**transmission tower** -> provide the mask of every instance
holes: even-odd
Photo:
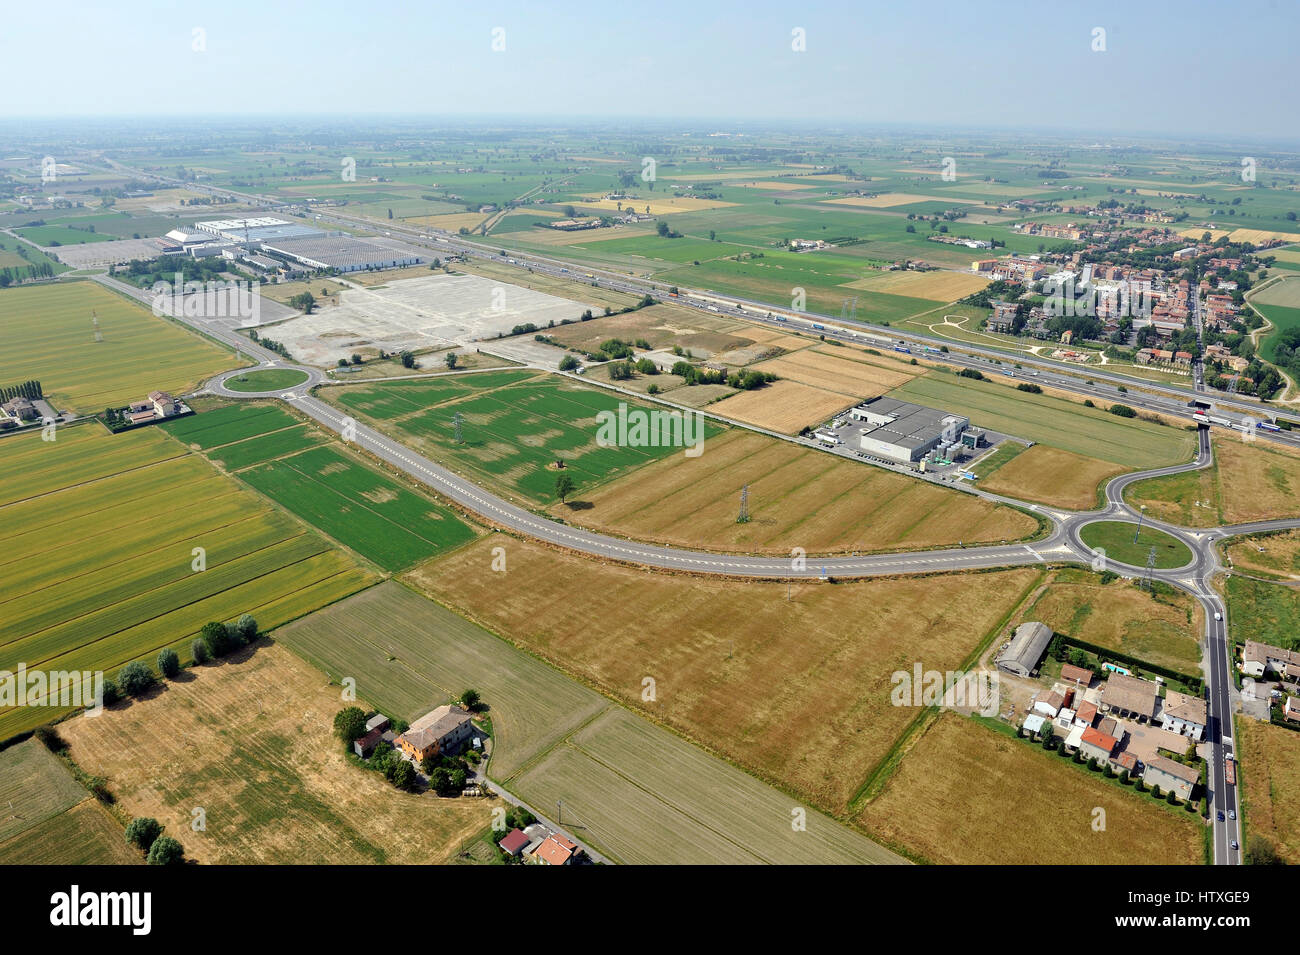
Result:
[[[459,411],[454,414],[453,420],[455,436],[455,443],[459,444],[463,444],[462,425],[462,417]]]
[[[750,518],[748,503],[748,485],[742,487],[740,502],[740,508],[737,523],[743,524],[749,522]]]
[[[858,301],[858,297],[843,299],[840,317],[842,321],[847,320],[851,321],[856,319],[856,309]]]
[[[1155,546],[1152,546],[1149,551],[1146,563],[1145,587],[1149,592],[1152,588],[1152,579],[1157,557]]]
[[[94,338],[94,342],[99,343],[103,341],[103,336],[95,310],[92,310],[92,323]]]

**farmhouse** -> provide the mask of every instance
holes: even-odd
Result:
[[[27,397],[17,396],[0,405],[0,409],[6,417],[19,422],[33,420],[38,416],[37,410],[32,402]]]
[[[1157,695],[1156,685],[1148,681],[1118,673],[1111,673],[1106,683],[1102,687],[1099,699],[1099,709],[1103,712],[1108,712],[1123,716],[1131,716],[1141,722],[1150,721],[1154,717]]]
[[[572,864],[581,852],[578,845],[559,833],[553,833],[544,840],[532,853],[532,861],[537,864],[560,866]]]
[[[1168,691],[1161,710],[1160,719],[1162,728],[1187,736],[1197,741],[1201,740],[1206,726],[1207,718],[1207,705],[1204,700],[1176,691]]]
[[[1199,772],[1195,769],[1159,755],[1154,755],[1147,760],[1143,780],[1147,785],[1159,787],[1162,792],[1173,791],[1182,800],[1189,800],[1199,779]]]
[[[1016,629],[1015,634],[1007,649],[998,655],[995,664],[998,668],[1019,676],[1028,677],[1035,671],[1052,637],[1052,630],[1042,622],[1024,622]]]
[[[459,707],[443,705],[416,720],[407,731],[396,738],[398,747],[417,762],[428,756],[454,754],[473,736],[473,725],[470,715]]]
[[[1093,671],[1070,664],[1063,664],[1060,675],[1063,682],[1074,683],[1085,689],[1090,685],[1093,675]]]

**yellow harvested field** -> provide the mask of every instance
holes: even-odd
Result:
[[[1300,531],[1293,530],[1280,533],[1233,538],[1226,548],[1233,570],[1259,576],[1296,580],[1300,580]]]
[[[1278,260],[1293,263],[1300,263],[1300,249],[1290,247],[1285,248],[1270,249],[1267,254],[1273,256]]]
[[[1277,305],[1294,308],[1300,308],[1300,275],[1291,274],[1283,276],[1280,280],[1269,283],[1264,287],[1251,294],[1250,301],[1255,304]]]
[[[1151,514],[1159,519],[1185,526],[1203,527],[1250,522],[1275,518],[1300,517],[1300,454],[1273,443],[1260,440],[1248,442],[1231,435],[1222,435],[1213,444],[1215,466],[1191,473],[1151,479],[1131,485],[1125,496],[1129,503],[1146,504]]]
[[[733,185],[745,188],[753,188],[767,190],[798,190],[815,188],[815,184],[787,181],[760,181],[756,182],[734,182]]]
[[[916,375],[892,370],[810,349],[802,350],[755,365],[755,369],[776,374],[782,378],[809,385],[818,386],[860,399],[878,396],[912,379]]]
[[[1126,470],[1123,466],[1076,454],[1065,450],[1038,444],[1022,452],[987,476],[981,474],[978,486],[983,490],[1023,500],[1078,510],[1086,510],[1097,506],[1097,489],[1104,482]],[[978,463],[974,471],[981,473]]]
[[[1300,241],[1300,233],[1284,232],[1240,228],[1232,231],[1229,235],[1230,241],[1237,243],[1249,243],[1258,244],[1269,241],[1295,242]]]
[[[569,521],[633,538],[722,551],[789,555],[796,546],[812,554],[858,551],[910,550],[967,543],[1023,539],[1035,531],[1036,521],[1018,510],[917,481],[890,471],[738,429],[706,439],[701,457],[691,459],[677,454],[656,461],[582,495],[589,508],[562,511]],[[736,523],[738,494],[748,484],[751,521]]]
[[[1245,848],[1248,854],[1252,852],[1251,840],[1259,837],[1272,844],[1280,858],[1288,864],[1300,864],[1300,801],[1294,797],[1300,784],[1300,733],[1257,721],[1245,716],[1237,716],[1236,735],[1244,780],[1242,792],[1244,815],[1249,823],[1249,839]]]
[[[873,273],[859,280],[849,283],[843,286],[867,291],[880,292],[946,303],[954,302],[985,287],[990,281],[976,274],[940,270],[925,272],[897,270]]]
[[[1087,570],[1070,568],[1055,572],[1050,583],[1025,613],[1025,619],[1042,621],[1056,632],[1184,673],[1195,674],[1200,671],[1199,606],[1181,590],[1158,598],[1131,583],[1118,580],[1102,585],[1100,575]]]
[[[474,229],[487,218],[487,214],[463,212],[465,213],[451,213],[427,216],[419,216],[403,219],[403,223],[426,226],[441,230],[456,231],[462,227],[470,229]]]
[[[170,212],[182,209],[182,201],[203,197],[205,194],[185,189],[156,189],[152,196],[136,197],[119,197],[114,201],[113,210],[125,212],[136,212],[144,210],[156,212]]]
[[[482,800],[449,799],[399,792],[374,772],[349,764],[332,729],[332,718],[342,707],[337,686],[285,648],[264,642],[219,664],[199,667],[145,699],[110,709],[97,719],[77,718],[60,726],[74,761],[89,773],[104,776],[127,816],[154,816],[184,846],[187,857],[209,864],[427,864],[449,861],[462,844],[489,824],[490,803]],[[206,832],[191,830],[191,810],[198,805],[206,811]]]
[[[450,606],[643,713],[716,750],[759,775],[807,796],[826,811],[841,812],[916,714],[916,708],[890,705],[891,675],[918,660],[943,671],[960,667],[1040,578],[1036,569],[827,584],[799,583],[788,594],[785,583],[732,581],[662,574],[560,553],[498,534],[417,569],[414,581]],[[483,571],[497,546],[505,547],[511,600],[500,600],[502,581]],[[575,613],[571,594],[599,595],[600,613]],[[656,700],[642,700],[643,680],[648,674],[656,680]]]
[[[970,719],[946,712],[931,724],[902,761],[881,792],[856,818],[865,830],[893,844],[907,847],[935,864],[1030,865],[1058,864],[1064,860],[1092,865],[1202,864],[1201,817],[1154,801],[1153,796],[1119,786],[1032,743],[1007,737]],[[1094,809],[1105,809],[1105,831],[1093,831]]]
[[[644,196],[621,200],[603,199],[598,195],[585,197],[577,203],[583,210],[592,208],[617,211],[621,206],[623,210],[632,209],[639,213],[645,213],[647,206],[651,215],[693,212],[734,206],[734,203],[680,196]]]
[[[711,406],[710,410],[738,421],[786,434],[796,434],[805,427],[818,425],[856,402],[844,395],[789,380],[780,380],[754,390],[742,392]]]

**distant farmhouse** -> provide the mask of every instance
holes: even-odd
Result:
[[[474,730],[470,714],[457,706],[443,705],[416,720],[407,731],[396,737],[396,745],[412,759],[418,762],[427,757],[443,755],[454,755],[473,737]]]

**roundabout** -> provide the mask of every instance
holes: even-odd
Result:
[[[1140,527],[1137,522],[1119,519],[1100,520],[1085,524],[1079,529],[1079,540],[1094,553],[1103,552],[1107,561],[1141,569],[1145,569],[1152,547],[1156,553],[1154,569],[1169,570],[1185,567],[1193,563],[1195,557],[1190,547],[1180,539],[1147,524]]]
[[[222,384],[226,390],[246,395],[269,394],[276,394],[303,384],[310,380],[310,375],[305,371],[295,368],[258,368],[234,373],[224,378]]]

